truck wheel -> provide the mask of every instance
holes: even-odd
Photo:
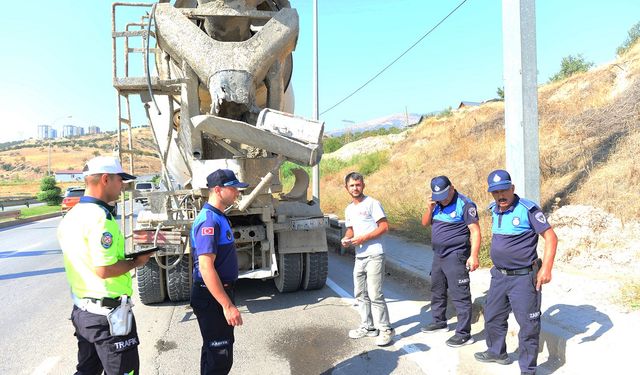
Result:
[[[284,293],[297,291],[300,286],[302,277],[302,254],[297,253],[295,254],[278,254],[277,258],[277,262],[279,274],[274,278],[275,285],[279,292]]]
[[[180,262],[174,267],[167,270],[167,276],[166,280],[167,284],[167,290],[169,298],[172,302],[186,301],[190,299],[190,274],[191,274],[189,258],[189,254],[184,254]],[[167,256],[166,264],[171,265],[177,260],[178,256]]]
[[[146,264],[136,269],[137,285],[138,292],[142,303],[146,305],[149,304],[164,302],[166,295],[165,283],[163,270],[159,267],[154,257],[152,257]]]
[[[320,289],[325,285],[328,272],[328,252],[322,252],[320,253],[306,253],[303,255],[304,263],[304,270],[302,282],[302,288],[305,290],[311,290]]]

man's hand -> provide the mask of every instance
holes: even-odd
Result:
[[[352,238],[351,239],[351,245],[357,246],[362,244],[367,241],[367,240],[364,235],[360,236],[356,236]]]
[[[142,254],[135,256],[135,258],[133,260],[136,268],[139,267],[140,267],[147,263],[151,257],[152,256],[154,255],[154,252],[149,252],[151,253]]]
[[[231,304],[231,305],[223,308],[223,312],[227,322],[230,326],[241,326],[243,323],[242,319],[241,314],[235,305]]]
[[[542,268],[538,271],[537,275],[537,279],[536,290],[540,291],[542,285],[550,282],[552,278],[551,271],[544,268]]]
[[[478,257],[476,257],[472,256],[467,259],[466,265],[469,271],[472,272],[476,270],[479,266],[479,261]]]
[[[341,239],[341,243],[343,247],[347,247],[351,246],[352,243],[351,242],[352,238],[349,238],[345,237]]]

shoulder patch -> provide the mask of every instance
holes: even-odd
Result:
[[[111,233],[109,232],[104,232],[102,235],[101,239],[101,243],[102,247],[106,249],[110,248],[113,242],[113,237]]]
[[[477,212],[476,207],[470,207],[468,211],[469,216],[473,217],[477,217]]]
[[[542,211],[535,213],[535,219],[541,223],[546,223],[546,218]]]
[[[230,230],[227,230],[226,234],[227,240],[231,241],[232,239],[232,234]]]
[[[202,227],[201,230],[201,235],[206,236],[213,236],[214,234],[214,227]]]

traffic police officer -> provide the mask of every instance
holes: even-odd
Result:
[[[191,232],[191,244],[194,256],[193,283],[191,298],[191,305],[197,318],[203,341],[201,352],[201,374],[227,374],[231,369],[233,362],[234,327],[242,325],[242,316],[234,304],[234,284],[238,277],[238,261],[230,221],[224,213],[225,209],[235,203],[239,193],[238,188],[247,188],[248,184],[240,182],[232,171],[227,169],[219,169],[207,176],[207,186],[209,190],[209,199],[194,221]]]
[[[481,235],[478,219],[477,207],[474,202],[457,191],[446,176],[438,176],[431,180],[431,197],[428,201],[427,208],[422,218],[422,226],[432,226],[432,245],[434,252],[431,274],[431,307],[433,322],[421,328],[421,332],[430,333],[448,330],[446,315],[448,289],[457,314],[457,325],[455,335],[446,341],[447,346],[456,347],[472,344],[474,340],[471,335],[471,314],[472,308],[469,272],[478,269],[478,256],[481,240]]]
[[[63,254],[66,275],[71,288],[74,305],[71,317],[78,344],[78,355],[77,374],[101,374],[103,370],[107,374],[139,374],[138,338],[135,319],[131,313],[131,325],[126,324],[130,316],[125,312],[132,306],[128,301],[132,294],[132,278],[129,271],[145,264],[152,254],[139,255],[132,260],[124,259],[124,238],[107,202],[115,201],[121,193],[124,180],[134,180],[134,176],[124,173],[117,158],[98,156],[88,161],[83,172],[86,185],[85,195],[81,198],[79,203],[67,213],[59,225],[57,235]],[[108,321],[116,316],[112,314],[119,307],[125,310],[124,316],[125,330],[121,331],[115,329],[113,334]]]
[[[495,201],[490,206],[492,217],[492,240],[490,254],[494,267],[490,270],[491,278],[484,315],[485,323],[487,351],[474,354],[477,361],[510,364],[506,350],[507,318],[512,310],[520,327],[519,336],[519,364],[522,374],[535,374],[537,363],[540,330],[541,286],[551,281],[551,273],[557,246],[557,237],[540,208],[533,202],[520,197],[514,193],[515,187],[508,172],[504,170],[495,170],[488,175],[488,189]],[[545,239],[543,259],[539,260],[536,249],[539,235]]]

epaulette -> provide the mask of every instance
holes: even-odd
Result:
[[[536,203],[532,201],[522,198],[520,198],[519,201],[522,205],[526,207],[528,211],[531,211],[537,207]]]
[[[487,208],[487,210],[492,211],[493,211],[496,205],[496,202],[494,201],[492,202],[491,202]]]

